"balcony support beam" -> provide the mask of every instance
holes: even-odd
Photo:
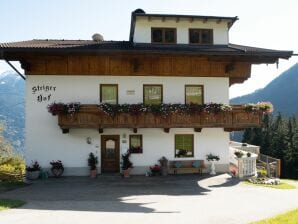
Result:
[[[133,128],[133,133],[137,133],[137,128]]]
[[[99,128],[98,130],[99,134],[102,134],[104,132],[103,129],[104,128]]]
[[[224,131],[227,132],[240,131],[245,130],[242,128],[224,128]]]
[[[170,128],[165,128],[163,129],[165,133],[169,133],[170,132]]]
[[[202,128],[194,128],[194,131],[197,132],[201,132]]]
[[[62,128],[62,133],[65,134],[69,133],[69,129],[67,128]]]

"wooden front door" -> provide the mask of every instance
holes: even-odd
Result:
[[[102,135],[101,138],[101,171],[104,172],[119,172],[120,168],[120,164],[119,157],[120,157],[119,152],[120,154],[119,143],[120,139],[119,135]]]

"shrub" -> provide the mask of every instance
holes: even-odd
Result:
[[[17,155],[10,155],[12,156],[2,157],[0,155],[0,178],[1,180],[12,181],[18,181],[22,180],[23,177],[25,172],[25,162],[22,157],[21,157]]]
[[[257,172],[257,176],[261,178],[268,176],[267,175],[267,170],[265,169],[258,169]]]

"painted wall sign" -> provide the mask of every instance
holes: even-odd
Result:
[[[42,84],[44,85],[37,85],[32,87],[32,94],[37,95],[36,99],[38,103],[39,102],[47,102],[51,100],[52,94],[52,93],[56,91],[56,86],[46,85]]]
[[[135,95],[135,90],[127,90],[126,93],[126,95]]]

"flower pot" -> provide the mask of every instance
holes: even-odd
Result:
[[[216,175],[215,166],[215,161],[217,160],[211,160],[211,170],[210,175]]]
[[[126,178],[130,177],[131,168],[127,168],[129,169],[123,170],[123,176]]]
[[[39,178],[40,173],[39,169],[38,171],[27,171],[26,175],[29,180],[35,180]]]
[[[63,172],[64,172],[64,168],[60,167],[62,168],[54,167],[53,167],[52,166],[51,171],[54,177],[58,177],[62,176]]]
[[[93,170],[91,170],[90,173],[90,177],[92,178],[96,178],[97,176],[97,170],[95,169]]]
[[[162,177],[163,176],[167,176],[168,174],[168,168],[166,167],[162,167],[161,172]]]

